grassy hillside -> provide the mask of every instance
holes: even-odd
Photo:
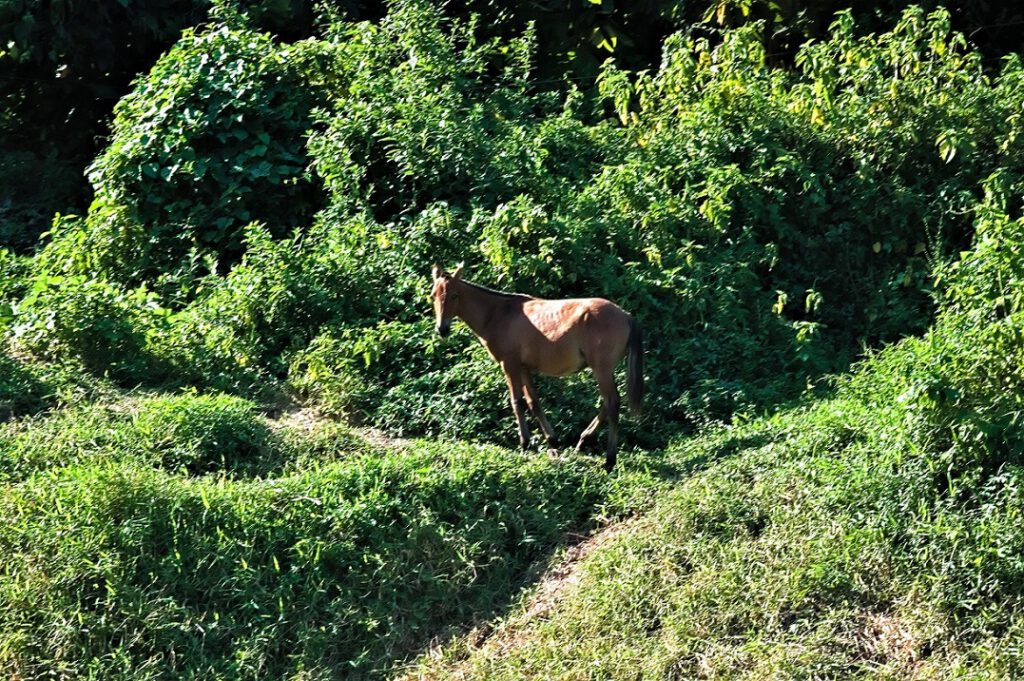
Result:
[[[444,630],[497,611],[524,580],[527,571],[569,529],[581,530],[615,487],[590,460],[551,460],[545,455],[524,456],[491,447],[415,442],[390,450],[369,445],[344,429],[325,424],[311,431],[271,428],[232,398],[166,397],[110,408],[58,414],[7,428],[0,447],[7,473],[0,504],[5,523],[0,536],[5,559],[0,570],[0,668],[20,678],[348,678],[379,672]]]
[[[610,60],[594,81],[538,79],[538,32],[520,20],[496,30],[423,0],[397,0],[372,23],[324,13],[312,38],[285,43],[248,12],[219,3],[210,21],[185,31],[116,104],[107,143],[88,168],[95,199],[81,215],[57,215],[36,247],[0,253],[0,675],[21,679],[468,678],[1014,678],[1020,675],[1024,535],[1020,491],[1024,445],[1024,134],[1024,65],[1016,53],[993,62],[953,29],[950,13],[913,8],[864,24],[842,11],[822,36],[779,60],[763,23],[719,30],[732,6],[665,39],[659,68],[633,72]],[[430,264],[463,261],[469,280],[549,297],[606,295],[634,314],[645,329],[648,396],[644,418],[625,420],[620,467],[610,476],[588,454],[515,453],[506,391],[499,370],[461,324],[445,342],[434,334],[428,295]],[[548,414],[567,442],[593,417],[596,395],[589,376],[539,383]],[[574,542],[606,524],[614,528],[590,549],[543,610],[531,608],[532,582]]]

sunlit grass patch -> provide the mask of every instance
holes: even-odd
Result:
[[[5,642],[0,665],[26,678],[53,672],[108,678],[138,670],[208,678],[289,675],[305,670],[317,677],[346,669],[357,675],[383,668],[447,626],[480,618],[501,607],[519,586],[527,566],[550,550],[565,530],[584,521],[603,497],[606,475],[588,459],[553,460],[545,455],[522,456],[500,448],[419,443],[403,451],[354,454],[352,458],[282,478],[249,480],[212,476],[189,478],[126,459],[90,460],[49,473],[38,473],[5,488],[0,505],[6,524],[0,532],[0,546],[6,558],[0,570],[0,636]]]

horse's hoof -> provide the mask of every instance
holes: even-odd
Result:
[[[550,446],[547,450],[548,456],[551,458],[561,459],[560,453],[559,449]]]

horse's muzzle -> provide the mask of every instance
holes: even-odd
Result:
[[[437,333],[443,338],[445,338],[449,335],[450,331],[450,323],[444,323],[436,326]]]

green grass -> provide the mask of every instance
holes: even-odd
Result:
[[[259,413],[256,403],[225,394],[168,394],[123,395],[108,401],[79,404],[0,425],[0,480],[20,480],[35,473],[60,467],[105,461],[143,464],[188,475],[219,474],[234,478],[261,477],[291,473],[308,465],[325,464],[351,455],[375,450],[344,424],[321,420],[305,426],[272,421]]]
[[[414,675],[449,679],[457,669],[471,679],[623,679],[1018,678],[1024,670],[1020,656],[1024,531],[1020,526],[1024,469],[1008,467],[979,488],[968,501],[953,499],[936,484],[927,461],[906,436],[906,407],[895,401],[886,409],[843,391],[842,396],[754,423],[695,438],[665,452],[665,459],[708,463],[668,491],[640,521],[589,556],[579,568],[579,579],[544,617],[522,622],[529,598],[508,619],[513,630],[496,634],[515,645],[478,645],[458,638],[446,647],[440,660],[426,657],[413,667]]]
[[[24,358],[12,356],[0,349],[0,424],[11,420],[33,415],[64,406],[83,405],[109,401],[118,397],[121,392],[106,378],[91,374],[79,363],[68,361],[56,363],[41,363]]]
[[[0,511],[6,522],[0,532],[0,669],[21,678],[73,677],[78,678],[356,678],[374,676],[450,626],[474,620],[504,606],[531,564],[548,553],[566,529],[581,525],[605,497],[606,478],[592,459],[553,460],[543,455],[522,456],[494,447],[421,444],[403,450],[359,452],[278,478],[252,479],[217,474],[192,477],[126,457],[83,457],[75,465],[38,471],[3,488]]]

